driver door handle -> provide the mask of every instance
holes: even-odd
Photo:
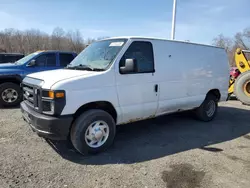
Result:
[[[157,94],[158,91],[158,84],[156,84],[154,89]]]

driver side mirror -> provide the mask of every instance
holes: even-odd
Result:
[[[137,64],[136,59],[126,59],[125,61],[125,65],[122,67],[120,67],[120,73],[122,74],[126,74],[133,73],[137,71]]]
[[[27,67],[32,67],[36,65],[36,60],[32,59],[34,60],[31,60],[29,64],[28,63]]]

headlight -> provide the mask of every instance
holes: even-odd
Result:
[[[42,111],[44,114],[53,115],[60,115],[66,103],[65,96],[65,91],[60,90],[60,91],[43,90],[42,93]]]

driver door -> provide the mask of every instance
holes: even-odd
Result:
[[[158,85],[156,81],[154,66],[154,61],[153,46],[151,42],[141,41],[134,41],[128,48],[121,59],[119,63],[119,67],[116,72],[116,78],[118,97],[119,102],[122,112],[123,116],[122,121],[123,123],[132,122],[138,120],[149,118],[154,116],[156,112],[158,104]],[[120,67],[123,67],[126,59],[134,59],[137,63],[137,71],[133,73],[123,74],[120,73]]]

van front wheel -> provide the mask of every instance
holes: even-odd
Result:
[[[101,152],[107,149],[113,142],[115,135],[116,130],[115,128],[115,124],[114,120],[110,114],[102,110],[90,110],[85,112],[76,119],[72,125],[70,137],[71,137],[71,141],[76,150],[85,155],[88,154],[93,154]]]
[[[200,107],[198,107],[195,111],[196,117],[200,120],[206,122],[213,120],[217,113],[218,105],[218,103],[215,96],[211,94],[208,94],[206,98],[203,102]]]

